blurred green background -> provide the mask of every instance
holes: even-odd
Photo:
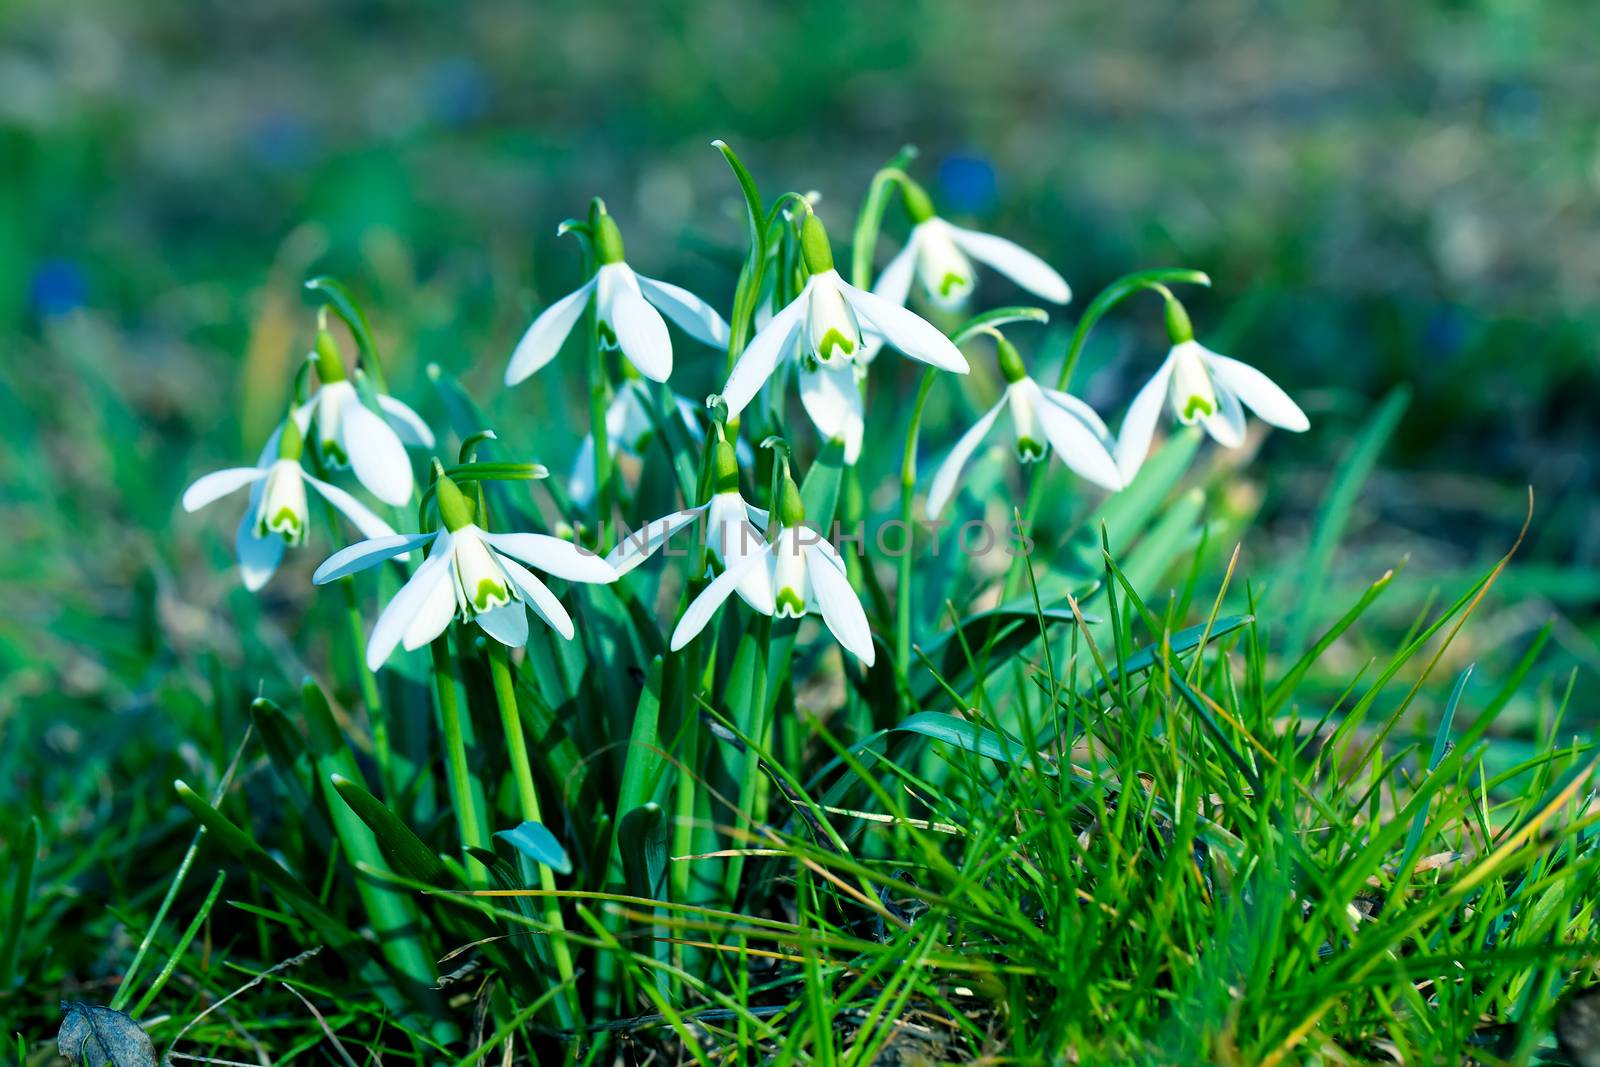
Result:
[[[1512,543],[1533,485],[1538,502],[1529,540],[1475,633],[1478,651],[1508,661],[1551,616],[1561,654],[1541,676],[1599,663],[1600,529],[1596,331],[1600,324],[1600,27],[1591,2],[1208,2],[1184,4],[934,3],[344,4],[14,0],[0,10],[0,776],[10,782],[0,814],[52,813],[54,918],[94,923],[106,947],[62,946],[61,972],[81,977],[128,955],[99,901],[124,884],[146,903],[165,875],[139,858],[189,839],[164,783],[179,775],[215,780],[204,752],[230,752],[241,728],[243,677],[292,682],[303,668],[294,628],[317,605],[304,578],[327,544],[320,531],[258,600],[240,590],[228,554],[236,509],[181,516],[177,495],[200,472],[250,461],[282,405],[314,322],[300,283],[328,271],[350,283],[375,321],[396,392],[443,425],[423,368],[433,361],[462,376],[509,436],[563,471],[584,423],[574,359],[507,394],[498,384],[513,344],[535,312],[578,282],[576,250],[554,228],[602,194],[621,224],[635,266],[728,304],[742,238],[741,202],[712,138],[735,145],[768,195],[813,188],[841,247],[869,175],[905,142],[922,149],[914,169],[949,217],[1015,238],[1056,263],[1078,293],[1066,324],[1105,282],[1135,268],[1182,265],[1209,271],[1216,287],[1190,305],[1202,340],[1262,367],[1303,401],[1313,432],[1273,435],[1216,508],[1258,517],[1240,573],[1294,573],[1331,471],[1376,403],[1398,385],[1413,390],[1407,417],[1361,496],[1336,564],[1334,604],[1409,554],[1406,583],[1386,601],[1398,633],[1437,589],[1452,597]],[[1097,331],[1077,383],[1113,424],[1163,348],[1158,304],[1128,304]],[[913,371],[886,363],[873,381],[885,434],[901,424]],[[673,385],[692,397],[714,388],[721,357],[682,344]],[[953,386],[936,395],[925,436],[942,449],[972,402]],[[1040,344],[1020,335],[1037,366],[1060,359],[1060,327]],[[983,304],[1014,302],[1019,294],[986,279]],[[880,262],[906,225],[892,209]],[[869,456],[867,475],[888,475],[887,459]],[[123,840],[134,811],[151,827]]]
[[[1194,298],[1201,338],[1263,367],[1301,397],[1316,426],[1303,438],[1272,437],[1262,552],[1296,553],[1343,444],[1376,400],[1399,383],[1414,389],[1410,411],[1358,508],[1353,573],[1365,580],[1406,552],[1426,582],[1482,564],[1510,544],[1532,484],[1539,499],[1519,589],[1564,614],[1563,641],[1592,664],[1600,521],[1596,485],[1600,150],[1596,19],[1587,3],[1266,3],[1225,0],[1183,5],[751,3],[538,4],[12,2],[0,11],[0,402],[5,530],[2,710],[30,696],[106,695],[141,611],[159,620],[176,653],[222,641],[200,609],[228,593],[227,516],[180,519],[173,501],[190,477],[250,458],[281,406],[312,321],[299,282],[328,270],[362,296],[384,342],[397,391],[440,418],[421,368],[439,361],[562,470],[582,421],[571,360],[508,395],[497,384],[511,346],[534,312],[578,281],[575,250],[555,237],[555,223],[605,195],[639,267],[727,303],[741,236],[738,199],[711,138],[730,140],[768,193],[815,189],[841,243],[869,174],[904,142],[922,148],[915,168],[947,215],[1022,240],[1063,269],[1083,304],[1103,283],[1130,269],[1179,264],[1208,270],[1216,290]],[[1114,422],[1161,350],[1157,308],[1131,305],[1097,332],[1079,386]],[[693,396],[716,385],[717,356],[683,352],[674,385]],[[265,603],[304,599],[293,578],[279,578]],[[991,281],[980,297],[990,305],[1019,295]],[[937,448],[951,419],[928,429]],[[1034,359],[1059,359],[1053,340]]]

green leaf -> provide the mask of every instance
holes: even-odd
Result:
[[[1335,552],[1348,525],[1362,488],[1409,404],[1410,387],[1402,384],[1393,389],[1374,413],[1340,462],[1321,505],[1299,580],[1291,583],[1285,591],[1293,603],[1284,649],[1285,656],[1296,656],[1303,650],[1313,622],[1320,613],[1320,605]]]
[[[36,817],[29,817],[20,836],[14,841],[7,857],[6,869],[13,872],[3,941],[0,941],[0,993],[10,989],[15,979],[23,930],[27,914],[27,907],[33,893],[33,878],[39,846],[40,826]]]
[[[957,626],[938,635],[922,649],[923,655],[935,665],[935,676],[921,675],[913,684],[913,694],[918,703],[926,703],[943,689],[939,681],[961,693],[973,686],[972,665],[968,658],[968,648],[980,670],[1001,668],[1040,637],[1040,616],[1047,627],[1075,622],[1071,608],[1036,610],[1030,597],[1026,603],[1019,599],[1007,605],[967,617]],[[1085,614],[1085,622],[1097,622],[1095,617]]]
[[[549,829],[539,822],[527,820],[511,830],[497,831],[495,836],[506,841],[522,854],[562,874],[570,874],[572,869],[569,857],[559,841]]]
[[[404,821],[356,781],[335,772],[329,779],[345,803],[370,829],[385,859],[393,870],[413,880],[434,886],[443,887],[453,884],[449,872],[436,853],[428,847]]]
[[[897,731],[913,733],[940,741],[997,761],[1029,768],[1034,766],[1034,758],[1040,753],[1030,751],[1021,740],[946,713],[924,711],[913,714],[892,728]],[[1043,772],[1052,776],[1058,773],[1047,755],[1042,762]]]
[[[818,457],[808,470],[801,486],[801,494],[805,509],[807,524],[826,535],[835,518],[844,471],[844,448],[842,440],[834,439],[826,443]]]
[[[668,856],[667,822],[662,807],[652,802],[628,811],[618,823],[618,842],[627,890],[630,895],[651,899],[664,899]]]

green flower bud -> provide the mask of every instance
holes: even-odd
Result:
[[[821,221],[813,214],[808,214],[801,227],[800,241],[803,258],[808,272],[814,275],[831,271],[834,267],[833,255],[827,233]]]
[[[623,261],[624,256],[623,244],[619,229],[612,217],[602,210],[593,220],[593,237],[595,252],[598,263],[602,266]]]
[[[341,381],[346,378],[343,361],[336,342],[330,332],[324,328],[319,328],[316,335],[314,349],[316,367],[319,378],[325,384]]]
[[[475,515],[475,506],[461,491],[454,481],[444,474],[441,466],[436,462],[435,500],[440,520],[448,531],[454,532],[473,523]]]
[[[799,488],[791,477],[785,473],[783,477],[778,506],[779,523],[785,528],[797,528],[805,522],[805,508]]]
[[[278,459],[298,462],[302,457],[304,442],[304,436],[295,420],[292,416],[285,419],[281,430],[278,448]]]
[[[713,493],[737,492],[739,488],[739,471],[735,447],[719,433],[718,437],[713,446]]]
[[[1166,325],[1171,343],[1175,345],[1194,340],[1194,331],[1188,313],[1176,298],[1168,296],[1166,301],[1165,310]]]
[[[1001,372],[1010,385],[1027,378],[1026,370],[1017,348],[1002,335],[996,335],[997,356]]]
[[[909,178],[903,178],[900,182],[900,188],[904,204],[913,224],[919,224],[936,215],[931,199],[924,188],[918,183]]]

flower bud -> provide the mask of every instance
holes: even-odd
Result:
[[[805,511],[802,494],[792,478],[786,472],[782,481],[777,509],[780,523],[785,528],[797,528],[805,522]]]
[[[343,361],[331,332],[324,328],[319,328],[315,337],[314,355],[318,377],[325,385],[346,379]]]
[[[282,460],[289,460],[298,463],[303,454],[304,436],[295,419],[291,416],[285,419],[282,425],[278,445],[278,458]]]
[[[900,188],[905,208],[913,224],[919,224],[936,215],[931,199],[921,185],[908,177],[900,178]]]
[[[824,226],[814,214],[808,214],[801,227],[800,241],[803,258],[808,272],[814,275],[834,270],[834,262],[830,243]]]
[[[1013,384],[1027,377],[1026,369],[1016,347],[1002,335],[996,335],[996,345],[999,367],[1008,384]]]
[[[1194,333],[1191,321],[1185,309],[1177,299],[1169,295],[1166,300],[1165,311],[1166,325],[1171,343],[1175,345],[1193,340]]]
[[[735,448],[719,432],[717,440],[713,443],[713,493],[739,492],[739,471]]]
[[[461,491],[454,481],[443,473],[443,468],[435,462],[435,501],[440,520],[448,531],[453,532],[473,524],[475,509],[474,505]]]

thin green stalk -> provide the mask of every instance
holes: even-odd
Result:
[[[441,731],[446,750],[448,780],[462,844],[465,848],[487,849],[489,845],[467,760],[460,705],[455,687],[448,638],[446,634],[434,640],[431,645]],[[470,852],[465,859],[470,884],[477,888],[488,887],[488,871]]]
[[[596,499],[598,512],[597,544],[601,553],[609,552],[610,546],[609,532],[614,499],[613,468],[606,427],[606,415],[609,399],[609,389],[603,352],[599,344],[598,327],[595,321],[595,311],[592,306],[589,315],[590,329],[588,333],[589,355],[589,409],[592,435],[594,443]]]
[[[904,448],[900,492],[900,518],[905,540],[899,561],[896,594],[896,674],[903,694],[909,696],[907,681],[910,668],[912,597],[913,513],[917,472],[916,455],[922,414],[937,372],[930,368],[924,373],[912,411]]]
[[[352,652],[363,702],[366,706],[376,765],[388,799],[392,802],[400,795],[400,783],[394,778],[387,711],[384,705],[375,674],[368,666],[363,650],[365,642],[365,629],[355,578],[348,576],[338,581],[345,600],[345,612]]]
[[[489,642],[489,661],[492,680],[518,795],[521,815],[524,820],[542,823],[542,815],[534,783],[507,650],[499,642]],[[569,1010],[575,1019],[580,1008],[570,947],[565,936],[565,927],[558,896],[548,895],[544,898],[544,920],[553,931],[550,944],[558,975],[566,989],[566,1001]],[[538,863],[538,874],[541,887],[547,894],[554,894],[557,889],[553,870],[546,864]]]

